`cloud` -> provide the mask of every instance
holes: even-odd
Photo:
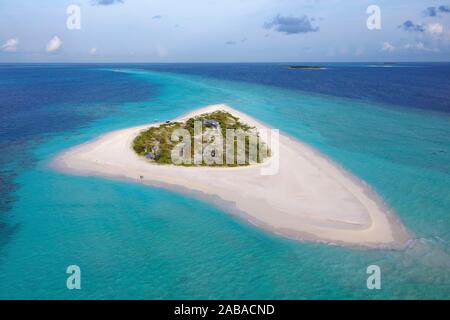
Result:
[[[444,13],[450,13],[450,6],[445,5],[441,5],[440,7],[439,5],[439,9],[438,7],[439,12]]]
[[[153,19],[162,19],[162,16],[160,15],[156,15],[151,18]]]
[[[438,35],[443,33],[444,31],[444,27],[439,23],[431,23],[427,25],[427,30],[430,34],[434,35]]]
[[[382,49],[380,50],[390,52],[395,51],[395,46],[388,42],[384,42],[382,45]]]
[[[433,17],[437,16],[438,11],[436,7],[429,7],[424,10],[424,15],[426,16]]]
[[[407,44],[403,47],[406,49],[421,51],[433,52],[437,52],[441,51],[437,48],[429,48],[425,46],[423,42],[416,42],[418,43],[411,44]]]
[[[89,50],[90,55],[96,55],[97,53],[97,48],[94,47],[90,49],[90,52]]]
[[[429,7],[424,10],[424,14],[425,16],[434,17],[438,16],[440,14],[450,13],[450,6],[446,5],[442,5],[438,7]]]
[[[16,52],[18,48],[19,40],[16,38],[10,38],[12,39],[8,39],[1,47],[1,50],[5,52]]]
[[[281,16],[279,13],[273,20],[264,24],[264,29],[270,29],[274,28],[276,31],[287,34],[287,35],[305,33],[312,32],[316,32],[320,29],[318,27],[314,28],[311,23],[315,19],[311,19],[305,15],[301,17],[293,17]]]
[[[414,51],[431,52],[440,52],[440,48],[433,48],[426,46],[422,41],[418,41],[414,43],[408,43],[404,45],[397,48],[397,47],[388,42],[383,42],[381,50],[387,52],[393,52],[399,50],[399,51],[406,50]]]
[[[115,4],[124,3],[123,0],[91,0],[91,4],[94,5],[104,6],[113,5]]]
[[[406,21],[401,25],[398,27],[406,31],[411,32],[424,32],[426,29],[424,25],[422,24],[415,24],[411,21],[410,20]]]
[[[57,36],[54,36],[48,43],[46,47],[46,52],[51,53],[55,53],[59,51],[61,49],[62,43],[61,39]]]

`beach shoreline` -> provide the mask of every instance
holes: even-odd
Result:
[[[406,247],[410,236],[395,214],[373,190],[363,181],[350,173],[323,154],[306,144],[284,134],[280,134],[280,159],[279,172],[271,176],[261,176],[260,171],[261,167],[268,166],[274,157],[263,163],[242,167],[186,167],[152,164],[138,156],[132,149],[132,141],[142,131],[159,123],[144,125],[110,132],[94,140],[75,147],[62,153],[55,158],[51,165],[57,170],[72,174],[124,179],[174,191],[206,201],[263,229],[282,236],[298,240],[320,242],[331,244],[391,249],[400,249]],[[183,121],[193,116],[218,110],[227,111],[260,130],[269,129],[268,126],[245,114],[225,105],[211,105],[190,112],[172,121]]]

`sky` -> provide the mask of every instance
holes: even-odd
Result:
[[[146,62],[150,63],[177,62],[308,62],[321,61],[337,62],[352,61],[450,61],[450,0],[289,0],[70,0],[0,0],[0,62]]]

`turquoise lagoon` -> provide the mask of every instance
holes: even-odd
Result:
[[[178,73],[158,72],[128,66],[124,68],[96,68],[95,72],[153,84],[156,89],[150,97],[120,103],[112,110],[102,110],[107,103],[97,103],[90,108],[78,110],[78,114],[99,112],[99,116],[77,128],[47,135],[28,145],[32,164],[17,171],[13,182],[18,186],[11,191],[12,203],[1,219],[5,226],[0,244],[0,298],[5,299],[390,299],[450,298],[450,113],[409,108],[259,84]],[[52,158],[65,149],[90,140],[112,130],[172,118],[203,105],[225,103],[312,145],[370,184],[385,200],[414,237],[405,251],[371,250],[289,240],[263,231],[207,203],[172,192],[135,183],[91,177],[72,176],[53,170],[50,165]],[[368,290],[366,268],[374,264],[380,266],[382,273],[382,290]],[[68,290],[66,268],[74,264],[81,267],[82,290]]]

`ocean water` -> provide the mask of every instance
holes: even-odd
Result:
[[[422,64],[396,65],[390,68],[364,64],[329,64],[325,70],[288,70],[284,64],[177,64],[173,65],[0,65],[0,299],[197,299],[448,299],[450,295],[450,100],[450,64]],[[290,240],[265,232],[207,203],[172,192],[134,183],[98,178],[72,176],[55,171],[49,165],[53,157],[67,148],[90,140],[110,130],[171,118],[204,105],[226,103],[312,145],[370,184],[396,213],[414,237],[408,248],[400,251],[361,249]],[[82,290],[66,289],[66,268],[70,265],[80,265]],[[382,273],[382,290],[368,290],[366,268],[370,265],[379,265]]]

